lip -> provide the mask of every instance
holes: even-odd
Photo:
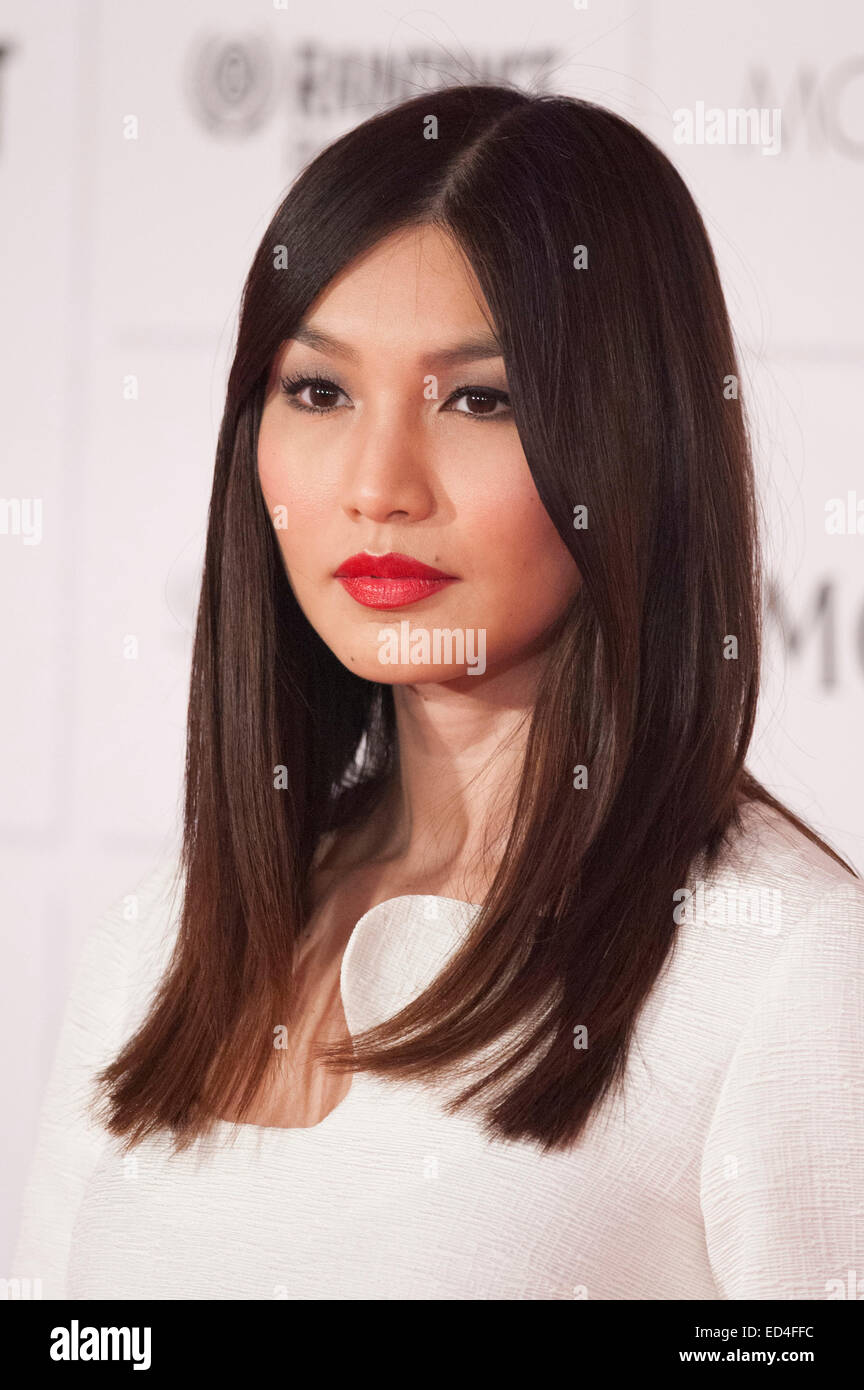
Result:
[[[345,560],[333,575],[354,600],[366,607],[385,609],[402,607],[419,601],[457,581],[457,577],[446,573],[409,556],[393,552],[380,556],[373,556],[361,551]]]

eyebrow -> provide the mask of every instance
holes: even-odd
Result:
[[[467,362],[492,359],[503,356],[501,344],[497,337],[492,333],[476,335],[451,347],[432,350],[421,358],[424,363],[446,366]],[[355,362],[359,359],[355,349],[331,335],[302,321],[292,336],[292,340],[314,349]]]

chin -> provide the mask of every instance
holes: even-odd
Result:
[[[459,681],[478,682],[485,672],[485,667],[478,662],[473,668],[465,665],[440,665],[407,663],[385,664],[377,660],[377,656],[343,655],[335,651],[339,660],[354,674],[365,680],[385,685],[428,685]]]

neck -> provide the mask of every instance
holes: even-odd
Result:
[[[506,670],[452,682],[394,687],[399,769],[380,813],[381,839],[376,859],[399,862],[401,868],[414,875],[439,877],[472,865],[486,883],[490,881],[501,857],[509,828],[543,659],[538,654]]]

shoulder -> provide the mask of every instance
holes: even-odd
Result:
[[[73,977],[71,997],[80,1014],[102,1016],[109,1012],[115,1018],[114,1039],[138,1024],[171,957],[176,938],[182,902],[182,881],[179,851],[168,850],[128,887],[93,923],[85,938]]]
[[[804,867],[819,876],[834,877],[844,881],[851,875],[824,847],[813,840],[780,810],[757,801],[748,801],[740,809],[740,827],[738,833],[733,832],[730,838],[733,850],[741,855],[770,855],[774,858],[779,857],[785,865]],[[820,838],[828,845],[828,837],[821,833]],[[820,834],[816,827],[813,834]]]
[[[739,824],[728,832],[724,862],[727,868],[746,875],[781,876],[788,878],[790,887],[806,885],[812,893],[831,890],[836,886],[857,885],[862,888],[861,880],[856,878],[821,845],[814,841],[780,811],[771,806],[752,801],[745,804],[740,811]]]
[[[775,808],[751,801],[742,809],[738,823],[727,833],[726,841],[714,864],[707,870],[701,860],[694,868],[692,882],[688,884],[703,920],[730,928],[733,938],[744,928],[751,943],[778,943],[796,935],[823,929],[854,934],[864,931],[864,883]]]
[[[835,1033],[854,1025],[844,998],[864,981],[864,884],[774,808],[749,803],[709,869],[703,856],[693,865],[685,885],[674,891],[672,913],[676,928],[675,948],[647,1013],[665,1010],[679,1028],[683,1017],[694,1046],[701,1036],[712,1056],[727,1060],[742,1030],[777,997],[785,1001],[786,1019],[820,1021]]]
[[[805,1001],[809,1010],[819,1012],[835,1007],[837,990],[845,990],[852,979],[864,980],[864,883],[776,809],[751,802],[743,813],[741,829],[732,839],[726,856],[721,860],[713,882],[737,900],[738,914],[744,927],[770,924],[774,942],[766,984],[785,978],[787,988],[795,983],[798,999]]]
[[[131,921],[126,924],[135,939],[134,957],[130,974],[130,1022],[137,1024],[147,1009],[172,959],[181,919],[183,898],[183,876],[179,853],[172,853],[164,856],[137,884],[130,895],[133,915]]]

